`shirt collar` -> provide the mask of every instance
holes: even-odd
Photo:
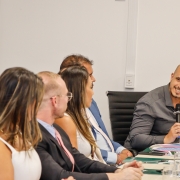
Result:
[[[169,90],[169,85],[171,84],[166,84],[168,85],[164,86],[164,90],[165,98],[166,106],[174,107],[173,106],[173,105],[171,97],[171,92]]]
[[[55,139],[55,130],[53,126],[54,125],[51,125],[39,119],[36,120],[50,133]]]

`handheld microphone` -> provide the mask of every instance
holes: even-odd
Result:
[[[180,104],[176,104],[176,109],[175,107],[176,113],[176,122],[180,123]]]

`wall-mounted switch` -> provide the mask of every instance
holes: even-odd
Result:
[[[135,77],[134,74],[126,74],[125,77],[125,88],[134,88],[134,81]]]

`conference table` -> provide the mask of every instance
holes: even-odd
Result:
[[[133,159],[142,161],[143,162],[144,170],[144,175],[142,176],[142,180],[162,180],[162,172],[161,172],[164,167],[169,166],[170,166],[169,162],[173,162],[174,158],[173,156],[160,156],[144,155],[138,155],[135,157],[130,159],[129,161],[132,161]],[[166,162],[163,162],[164,160]],[[161,160],[162,162],[160,162]]]

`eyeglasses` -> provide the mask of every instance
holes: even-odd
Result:
[[[68,101],[70,101],[71,100],[73,96],[71,92],[69,92],[66,94],[56,95],[51,97],[50,99],[54,98],[55,96],[64,97],[62,96],[68,97]]]
[[[68,94],[62,95],[58,95],[62,97],[63,96],[67,96],[68,97],[68,101],[70,101],[72,99],[73,95],[71,92],[66,93]]]

